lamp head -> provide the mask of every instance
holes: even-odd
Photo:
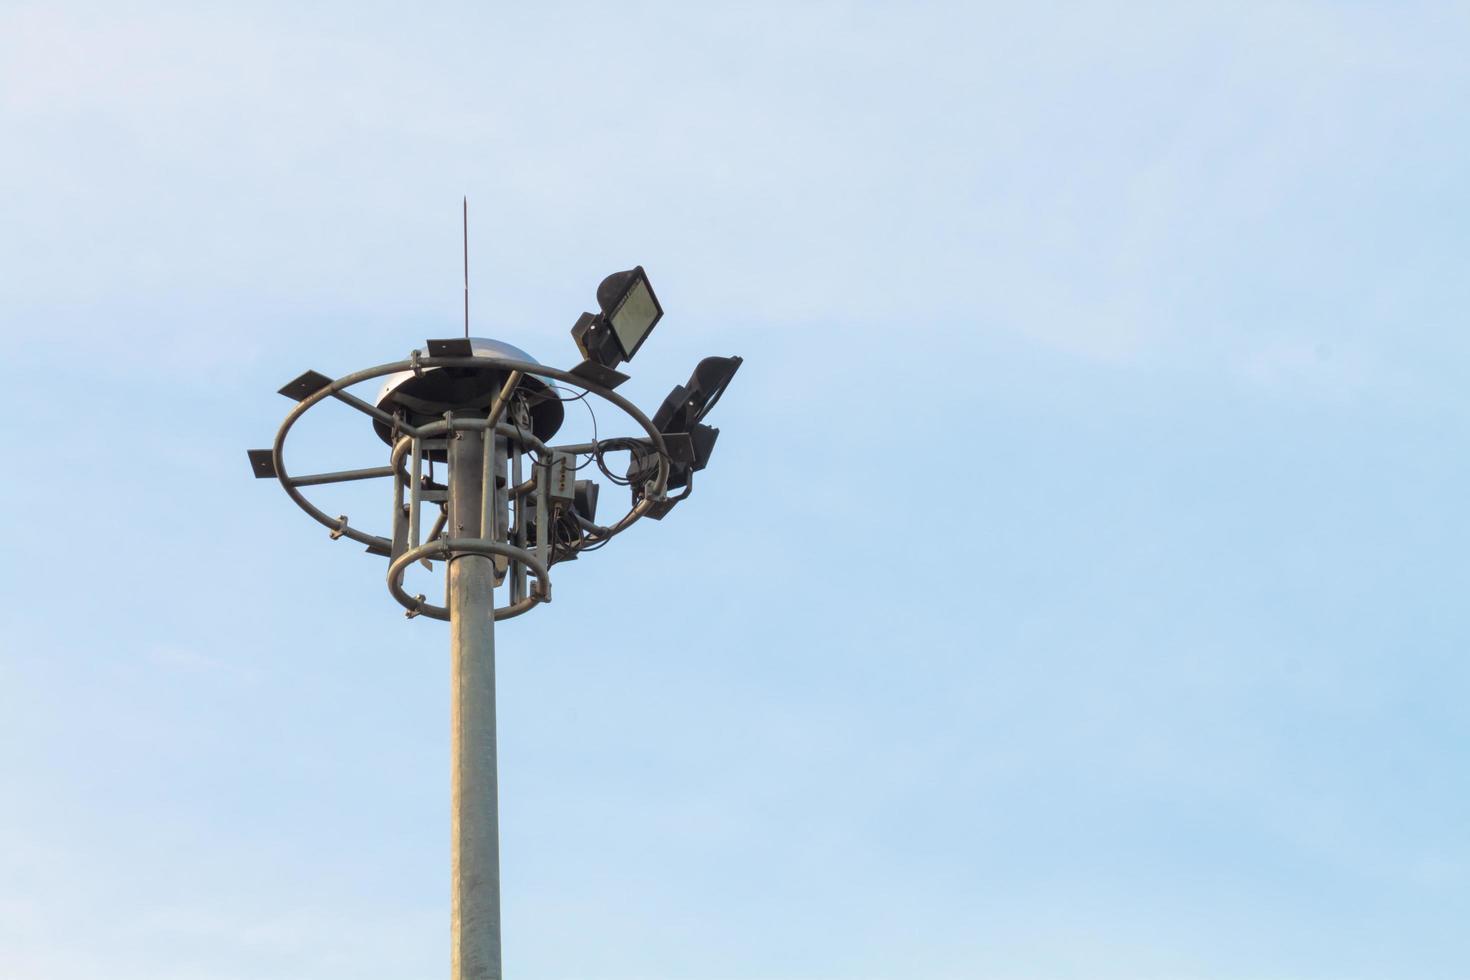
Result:
[[[621,350],[623,360],[630,360],[634,355],[662,316],[663,312],[642,265],[629,270],[615,273],[605,278],[597,289],[597,300],[603,316],[609,324]]]
[[[616,273],[605,278],[597,289],[597,299],[601,312],[597,314],[583,313],[572,329],[572,335],[585,359],[609,368],[631,359],[664,314],[642,266]]]
[[[707,357],[700,361],[686,384],[675,386],[653,417],[652,422],[663,433],[690,432],[713,408],[743,362],[739,356],[726,357]]]
[[[651,420],[663,436],[669,459],[669,473],[666,489],[687,488],[692,473],[705,469],[720,431],[700,422],[713,408],[743,362],[739,356],[719,357],[702,358],[685,384],[675,386]],[[644,481],[652,478],[657,469],[657,458],[651,451],[633,453],[627,476],[634,485],[634,499],[636,504]]]

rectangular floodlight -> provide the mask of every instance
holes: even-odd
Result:
[[[665,446],[671,461],[678,463],[693,463],[696,459],[696,453],[691,435],[684,433],[664,433],[663,437]]]
[[[597,289],[597,299],[603,315],[610,324],[621,349],[624,360],[630,360],[662,316],[663,312],[644,270],[640,265],[631,270],[612,274],[604,279]]]
[[[704,469],[708,462],[720,432],[720,429],[702,424],[694,425],[690,435],[693,453],[692,468],[696,471]]]

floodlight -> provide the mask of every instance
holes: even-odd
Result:
[[[571,334],[585,360],[583,364],[589,366],[598,366],[609,370],[622,361],[621,353],[611,328],[600,315],[584,312],[578,318],[571,330]]]
[[[586,360],[610,369],[634,356],[663,314],[644,269],[638,266],[633,269],[612,274],[604,279],[597,289],[597,299],[601,312],[597,314],[583,313],[572,328],[572,335]]]
[[[694,458],[691,464],[692,470],[697,471],[705,469],[719,435],[720,429],[702,424],[696,424],[690,432]]]
[[[597,289],[597,299],[603,315],[610,324],[620,346],[624,361],[632,358],[664,313],[652,289],[643,267],[638,266],[631,270],[612,274],[604,279]]]
[[[739,356],[702,358],[685,385],[675,385],[651,420],[663,436],[670,463],[666,488],[676,489],[687,486],[691,473],[705,468],[719,433],[718,429],[701,424],[701,420],[711,411],[743,362]],[[657,472],[657,458],[651,453],[634,451],[626,478],[633,483],[635,503],[641,492],[641,484]]]
[[[576,512],[589,522],[595,522],[599,487],[598,483],[588,480],[577,480],[575,486],[575,496],[573,506]]]
[[[657,475],[659,464],[659,457],[652,452],[636,453],[632,455],[625,478],[631,486],[633,502],[636,504],[644,496],[644,485]],[[687,486],[692,466],[688,463],[670,461],[667,480],[665,484],[665,489],[678,489]]]
[[[706,467],[719,434],[719,429],[697,423],[689,434],[675,434],[666,438],[666,447],[670,448],[673,457],[672,442],[676,440],[684,440],[689,455],[683,459],[675,459],[671,462],[667,484],[667,489],[679,489],[688,485],[692,473],[702,470]],[[649,456],[648,461],[652,466],[643,478],[650,479],[657,470],[656,457]]]
[[[712,410],[743,361],[739,356],[729,357],[708,357],[700,361],[686,384],[674,387],[651,420],[661,433],[688,432]]]
[[[584,538],[587,529],[604,530],[596,528],[595,519],[600,485],[590,480],[575,480],[573,498],[556,511],[553,525],[553,540],[557,544],[549,551],[548,564],[577,560],[578,543]],[[527,523],[527,537],[531,540],[540,540],[537,522],[532,516]]]
[[[683,482],[672,482],[683,478],[681,474],[689,470],[699,471],[705,468],[711,455],[720,430],[697,422],[689,432],[662,432],[664,444],[671,466],[670,486],[682,486]],[[635,452],[633,470],[637,472],[640,480],[652,478],[657,469],[657,455],[651,452]]]

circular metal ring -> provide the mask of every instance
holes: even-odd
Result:
[[[622,410],[642,427],[656,451],[659,466],[652,493],[632,508],[598,540],[605,540],[624,530],[650,510],[665,493],[669,472],[669,459],[662,435],[647,416],[623,396],[568,371],[529,362],[487,357],[422,357],[416,349],[409,359],[368,368],[336,379],[304,398],[289,412],[279,429],[272,447],[272,460],[278,480],[290,498],[314,520],[336,533],[378,551],[391,547],[390,538],[365,532],[340,519],[331,517],[311,503],[292,482],[283,460],[283,448],[290,429],[305,412],[320,402],[364,381],[400,371],[439,367],[515,371],[551,378],[594,394]],[[401,426],[410,436],[447,429],[449,423],[437,421],[421,427]],[[516,436],[531,445],[541,442],[528,433],[519,433],[511,426],[504,434],[498,424],[496,433]]]
[[[551,585],[548,569],[530,551],[486,539],[457,538],[453,539],[437,539],[402,553],[390,563],[387,578],[389,591],[397,601],[412,613],[446,621],[450,619],[449,607],[426,603],[416,596],[410,596],[402,589],[402,580],[408,566],[421,559],[436,558],[451,560],[461,554],[474,554],[490,557],[500,555],[520,561],[535,574],[540,590],[532,589],[529,595],[511,605],[494,609],[494,619],[498,621],[518,616],[541,602],[549,602]]]

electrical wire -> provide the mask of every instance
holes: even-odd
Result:
[[[575,396],[563,397],[548,393],[555,391],[569,391],[564,386],[551,382],[544,382],[547,387],[547,393],[542,393],[540,397],[554,399],[563,403],[581,401],[588,412],[591,423],[593,436],[591,440],[594,446],[598,443],[598,430],[596,413],[587,397],[591,393],[586,390]],[[593,453],[579,454],[586,457],[574,467],[574,471],[579,471],[583,469],[594,461]]]
[[[580,471],[593,462],[608,480],[618,486],[632,486],[634,481],[613,472],[604,459],[605,454],[612,452],[629,451],[636,458],[648,456],[651,448],[639,440],[621,437],[615,439],[603,440],[599,439],[596,413],[587,397],[591,393],[584,389],[580,394],[568,397],[552,394],[548,396],[563,402],[581,401],[588,410],[593,430],[592,444],[594,448],[591,453],[585,454],[586,458],[574,467],[574,471]],[[563,386],[547,382],[549,392],[568,391]]]
[[[648,467],[640,464],[651,457],[662,457],[670,467],[674,464],[668,453],[635,438],[620,437],[604,440],[599,438],[596,412],[587,396],[592,392],[584,389],[580,394],[564,396],[556,393],[569,391],[567,387],[548,381],[544,390],[533,395],[537,400],[554,399],[563,403],[581,401],[588,411],[592,429],[592,452],[578,455],[586,457],[573,468],[577,473],[593,462],[607,479],[615,485],[635,488],[635,494],[639,494],[638,481],[613,472],[604,458],[607,453],[630,452],[629,471],[643,473]],[[598,537],[589,541],[589,532],[596,534],[607,530],[596,525],[572,508],[570,523],[560,520],[560,509],[555,510],[551,522],[553,562],[603,547],[610,541],[611,537]],[[512,413],[512,423],[524,445],[526,433],[521,425],[519,413]],[[517,391],[517,396],[529,415],[530,405],[525,393]],[[673,500],[681,500],[689,494],[692,484],[691,479],[683,492]],[[541,465],[539,452],[530,448],[529,453],[536,457],[535,465]]]

